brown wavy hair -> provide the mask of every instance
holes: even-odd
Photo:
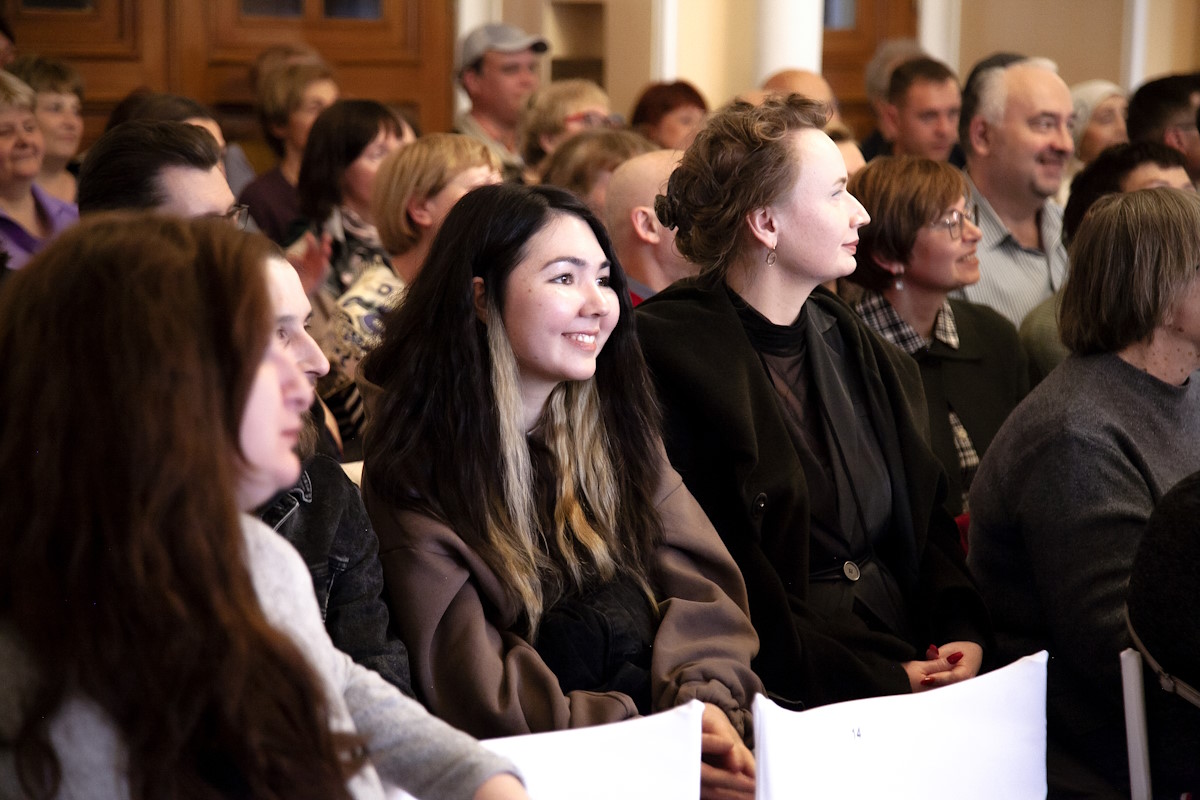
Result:
[[[800,130],[823,127],[828,117],[827,105],[794,94],[768,97],[759,107],[737,100],[715,113],[687,150],[668,182],[666,194],[656,197],[655,212],[665,226],[677,229],[676,246],[682,255],[706,271],[714,270],[724,273],[750,237],[746,219],[751,211],[773,204],[796,182],[798,170],[789,134]]]
[[[0,619],[10,622],[37,673],[15,744],[16,767],[23,790],[33,798],[52,797],[61,783],[61,765],[50,738],[50,722],[72,696],[94,701],[110,720],[126,750],[130,797],[347,798],[346,777],[361,765],[357,738],[330,732],[328,699],[296,644],[268,624],[247,571],[235,491],[238,478],[240,417],[268,340],[274,319],[263,266],[271,245],[264,238],[238,232],[222,220],[183,221],[146,215],[97,215],[68,231],[5,284],[0,298],[0,456]]]

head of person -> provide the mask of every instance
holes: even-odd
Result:
[[[613,171],[628,158],[659,149],[656,145],[641,135],[630,130],[593,130],[579,133],[569,138],[551,155],[542,179],[543,183],[568,190],[584,201],[596,216],[603,216],[608,187]]]
[[[4,16],[0,15],[0,68],[6,68],[18,57],[15,36],[7,20]]]
[[[858,241],[857,229],[870,220],[859,203],[845,191],[846,171],[842,154],[820,127],[826,122],[826,105],[794,94],[768,98],[760,107],[736,102],[715,113],[671,174],[665,195],[656,198],[656,211],[661,223],[676,229],[676,248],[689,260],[728,279],[733,270],[784,269],[818,284],[854,271],[852,243]]]
[[[22,56],[7,68],[33,89],[36,95],[34,113],[44,137],[46,158],[64,165],[78,153],[83,131],[82,107],[84,88],[82,76],[74,67],[57,59],[38,56]]]
[[[322,112],[312,124],[301,164],[298,186],[301,210],[305,217],[319,224],[327,220],[335,208],[345,205],[367,220],[371,219],[370,205],[377,171],[384,158],[400,147],[404,136],[405,127],[398,115],[386,106],[371,100],[339,100]]]
[[[81,214],[112,210],[155,210],[183,217],[223,216],[234,211],[234,198],[220,166],[220,152],[216,141],[206,129],[181,122],[132,119],[106,131],[88,151],[79,173],[77,201]]]
[[[1076,156],[1082,163],[1088,163],[1109,146],[1130,141],[1126,129],[1126,109],[1128,104],[1125,92],[1117,85],[1105,80],[1089,80],[1070,87],[1075,117],[1074,139]]]
[[[893,287],[896,279],[902,276],[904,287],[933,295],[944,294],[979,281],[979,263],[974,251],[982,233],[973,221],[973,210],[968,207],[966,178],[958,169],[943,161],[905,156],[875,158],[851,178],[847,188],[863,205],[871,217],[871,224],[860,229],[856,255],[857,269],[848,279],[871,290],[883,292]]]
[[[35,116],[36,99],[34,90],[17,77],[7,72],[0,71],[0,186],[31,186],[41,170],[45,150],[44,136]]]
[[[884,108],[888,101],[888,92],[892,71],[900,64],[910,59],[928,55],[915,39],[889,39],[880,43],[872,57],[864,69],[864,91],[873,111],[878,121]],[[882,131],[890,142],[890,131]]]
[[[281,158],[290,153],[297,158],[303,153],[311,127],[318,116],[338,99],[339,89],[331,69],[323,63],[304,61],[296,63],[285,63],[259,77],[259,113],[264,137],[274,153]]]
[[[635,103],[630,121],[631,127],[661,147],[671,149],[684,149],[690,144],[708,112],[708,105],[696,87],[685,81],[653,83],[646,87]]]
[[[848,176],[852,176],[864,166],[866,162],[858,143],[854,138],[853,132],[844,122],[831,122],[826,124],[824,130],[841,152]]]
[[[269,46],[260,51],[250,69],[250,84],[254,87],[255,95],[261,98],[264,92],[264,83],[274,72],[284,67],[300,63],[324,66],[329,66],[318,50],[301,42],[294,41]]]
[[[829,111],[829,118],[832,122],[841,120],[838,104],[832,88],[826,79],[818,73],[801,69],[785,69],[775,73],[764,80],[761,87],[765,91],[781,95],[795,93],[825,104]]]
[[[1200,293],[1197,289],[1197,266],[1200,262],[1200,196],[1195,192],[1163,187],[1101,197],[1084,217],[1069,247],[1071,263],[1059,310],[1060,335],[1066,348],[1078,354],[1116,353],[1131,345],[1148,341],[1159,328],[1169,326],[1200,341],[1198,325]]]
[[[1058,74],[1053,61],[1032,57],[982,71],[976,77],[977,108],[967,124],[968,137],[963,144],[972,178],[986,198],[1003,198],[1010,204],[1039,205],[1058,191],[1074,146],[1073,133],[1074,109],[1069,90]]]
[[[137,96],[136,100],[128,110],[125,120],[151,120],[181,122],[199,127],[209,132],[218,144],[219,152],[223,158],[226,145],[226,141],[221,128],[213,112],[205,105],[191,98],[181,95],[169,93],[148,92]],[[114,119],[110,117],[110,128]]]
[[[1191,190],[1192,185],[1186,170],[1184,156],[1176,150],[1160,143],[1147,141],[1117,144],[1105,149],[1076,175],[1071,184],[1071,191],[1063,216],[1063,243],[1069,245],[1087,212],[1098,199],[1106,195],[1162,186]]]
[[[980,76],[993,69],[1005,67],[1015,62],[1025,60],[1027,56],[1011,52],[997,52],[977,62],[968,74],[966,81],[961,83],[961,90],[962,108],[959,120],[959,139],[965,150],[968,136],[969,123],[978,111],[980,100],[978,90]]]
[[[373,198],[374,214],[382,245],[393,255],[401,255],[430,242],[450,210],[461,197],[473,189],[500,181],[500,166],[491,150],[474,138],[456,134],[433,133],[386,157],[380,166],[376,179]]]
[[[559,593],[627,566],[643,576],[647,546],[660,529],[650,501],[658,425],[646,369],[636,340],[626,280],[603,225],[572,194],[553,187],[525,187],[503,184],[482,187],[465,195],[450,212],[404,302],[386,318],[383,342],[365,359],[360,372],[376,387],[367,435],[365,489],[402,508],[416,508],[444,519],[504,577],[512,597],[525,611],[530,631]]]
[[[697,273],[698,267],[680,255],[674,245],[675,233],[658,220],[654,210],[656,196],[665,192],[668,180],[682,156],[681,150],[654,150],[632,157],[614,170],[608,187],[604,220],[613,240],[614,246],[630,276],[658,291],[676,280]]]
[[[456,49],[455,71],[461,85],[471,101],[473,112],[495,120],[507,127],[515,129],[530,98],[540,85],[540,58],[550,48],[543,37],[531,35],[514,26],[505,24],[485,24],[473,30],[460,40]]]
[[[1129,100],[1127,115],[1127,130],[1130,141],[1159,141],[1180,151],[1185,156],[1193,182],[1200,181],[1200,132],[1197,128],[1200,105],[1200,89],[1194,76],[1177,74],[1150,81],[1140,86]]]
[[[937,160],[947,160],[958,137],[958,126],[962,103],[957,78],[945,64],[932,58],[918,57],[904,62],[893,70],[888,89],[888,103],[883,111],[893,131],[894,154],[915,156]]]
[[[48,721],[72,692],[84,695],[111,720],[127,752],[125,767],[139,797],[216,794],[232,783],[265,795],[348,797],[344,779],[358,764],[347,738],[330,732],[327,701],[303,655],[261,612],[247,568],[239,515],[297,477],[300,465],[290,448],[312,390],[272,340],[272,311],[263,269],[271,244],[218,221],[150,215],[103,215],[67,230],[6,284],[0,296],[0,362],[4,366],[1,464],[15,471],[0,492],[4,560],[0,567],[0,614],[16,628],[37,668],[38,683],[29,705],[46,715],[23,727],[15,753],[30,794],[55,795],[56,757]],[[79,402],[80,387],[94,387],[86,403]]]
[[[532,95],[522,126],[521,155],[528,165],[539,165],[554,152],[558,145],[570,137],[585,130],[614,127],[619,123],[612,115],[609,99],[603,89],[593,82],[585,79],[571,79],[553,82]]]

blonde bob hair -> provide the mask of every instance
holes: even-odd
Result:
[[[585,106],[594,104],[610,108],[610,98],[600,86],[591,81],[583,79],[571,79],[553,82],[530,97],[521,138],[521,154],[526,164],[534,168],[546,157],[547,152],[542,143],[542,138],[557,136],[565,130],[567,116]]]
[[[499,172],[501,165],[490,149],[474,138],[458,134],[435,133],[425,135],[409,145],[389,155],[380,165],[375,182],[372,205],[381,242],[391,255],[404,254],[418,244],[421,229],[409,214],[408,208],[410,201],[427,199],[437,194],[457,176],[468,169],[485,166]]]
[[[1069,277],[1064,287],[1059,313],[1060,336],[1065,347],[1081,355],[1118,351],[1149,338],[1157,328],[1167,323],[1200,271],[1200,194],[1161,187],[1102,197],[1088,212],[1071,242]]]

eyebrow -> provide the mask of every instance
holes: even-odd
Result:
[[[572,266],[580,268],[584,268],[588,266],[588,262],[581,258],[576,256],[560,256],[548,260],[542,267],[543,270],[564,262]],[[600,265],[600,269],[611,268],[611,263],[606,259]]]

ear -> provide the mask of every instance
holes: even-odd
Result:
[[[877,254],[872,254],[872,260],[877,266],[893,275],[898,275],[903,274],[905,267],[903,263],[897,260],[892,260],[886,259]]]
[[[474,298],[474,306],[478,319],[486,325],[488,315],[487,302],[484,283],[482,277],[473,277],[472,283]]]
[[[548,134],[539,134],[538,139],[539,145],[544,153],[550,153],[555,149],[555,145],[561,137],[560,135],[552,136]]]
[[[1186,155],[1188,151],[1183,131],[1179,126],[1169,126],[1164,130],[1163,137],[1163,143],[1168,146]]]
[[[990,150],[990,143],[992,132],[990,125],[983,116],[977,114],[970,122],[968,128],[968,134],[972,150],[976,153],[984,155],[988,154]]]
[[[661,226],[653,209],[645,206],[637,206],[631,212],[631,223],[633,232],[638,239],[648,244],[657,245],[661,240]]]
[[[282,141],[286,141],[287,131],[287,124],[271,123],[269,125],[271,135]]]
[[[419,199],[414,197],[409,200],[406,206],[406,211],[410,219],[419,226],[428,228],[433,226],[433,218],[427,206],[428,198],[423,198]]]
[[[769,250],[774,250],[777,245],[779,236],[778,225],[771,207],[761,207],[746,214],[746,220],[752,235]]]
[[[469,96],[473,96],[478,93],[480,78],[476,71],[468,68],[461,72],[460,81],[464,89]]]
[[[895,138],[895,135],[898,130],[898,123],[899,111],[897,106],[889,102],[884,102],[881,107],[880,120],[880,126],[881,132],[887,134],[887,138],[891,140]]]

